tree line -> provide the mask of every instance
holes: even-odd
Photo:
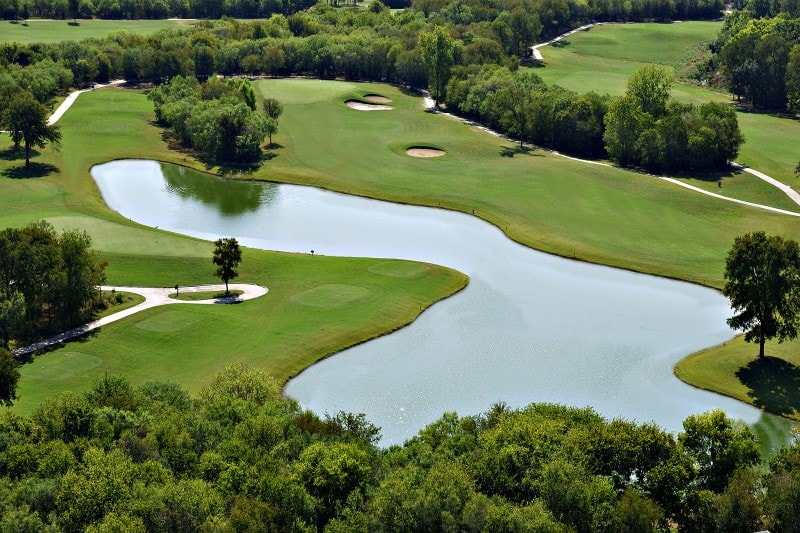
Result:
[[[72,19],[89,19],[95,17],[106,19],[148,19],[183,18],[201,18],[216,19],[224,16],[242,18],[267,18],[274,14],[290,14],[307,9],[316,4],[316,0],[0,0],[0,19],[13,20],[35,18]]]
[[[786,110],[796,114],[800,112],[800,7],[794,2],[772,2],[768,0],[749,0],[741,9],[726,17],[725,24],[714,46],[717,61],[729,90],[747,104],[759,109]]]
[[[579,94],[556,86],[548,86],[531,70],[513,71],[506,67],[485,65],[454,68],[446,88],[444,100],[448,108],[518,139],[521,145],[524,141],[581,156],[594,157],[609,157],[621,166],[637,166],[653,172],[690,169],[702,171],[725,167],[735,157],[744,138],[739,129],[735,110],[717,102],[698,106],[679,103],[669,98],[672,78],[667,70],[653,65],[642,66],[628,81],[626,94],[618,98],[592,93]]]
[[[84,231],[68,230],[59,235],[49,223],[40,221],[21,228],[6,228],[0,232],[0,346],[8,348],[11,339],[21,343],[40,338],[87,322],[99,301],[100,293],[98,286],[104,281],[106,263],[91,248],[91,238]]]
[[[273,115],[257,112],[256,96],[252,85],[245,79],[221,79],[213,77],[200,84],[195,77],[176,76],[148,93],[148,98],[153,101],[156,117],[159,122],[170,127],[182,144],[198,151],[201,158],[218,163],[229,163],[246,164],[260,161],[261,155],[261,144],[267,136],[272,136],[277,130],[276,102],[270,101],[272,107],[268,106],[267,111],[272,110]]]
[[[796,488],[800,480],[800,444],[784,449],[768,463],[761,466],[754,436],[747,427],[717,411],[690,416],[677,437],[653,425],[605,419],[593,411],[539,403],[517,410],[498,403],[484,414],[468,417],[446,414],[401,446],[376,447],[379,430],[361,415],[341,413],[319,417],[281,396],[278,384],[261,372],[234,365],[223,371],[194,399],[175,383],[150,382],[136,388],[120,377],[104,375],[84,394],[69,394],[46,401],[28,417],[0,410],[0,529],[19,531],[239,531],[414,532],[418,531],[567,532],[641,532],[646,531],[749,532],[767,527],[776,532],[797,531]]]

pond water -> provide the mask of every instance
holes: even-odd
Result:
[[[450,266],[471,276],[467,289],[431,307],[407,328],[342,352],[311,367],[287,384],[286,393],[317,413],[362,412],[382,430],[383,444],[400,443],[449,410],[465,416],[486,411],[492,403],[503,401],[514,408],[533,402],[556,402],[580,407],[591,406],[605,416],[654,422],[676,433],[686,416],[719,407],[750,424],[758,420],[762,412],[740,402],[690,387],[673,376],[672,366],[686,354],[733,338],[724,320],[732,313],[726,300],[717,291],[685,283],[554,257],[513,243],[491,224],[461,213],[375,201],[301,186],[226,181],[174,166],[139,160],[113,162],[92,168],[92,174],[109,207],[143,224],[208,239],[234,235],[243,245],[267,249],[333,255],[412,259]]]

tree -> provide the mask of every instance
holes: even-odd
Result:
[[[48,142],[57,143],[61,140],[60,127],[47,124],[47,108],[37,101],[32,94],[26,91],[20,91],[12,97],[8,113],[8,118],[10,129],[17,133],[24,143],[25,153],[25,167],[29,165],[31,146],[44,147]]]
[[[277,99],[273,98],[266,98],[263,102],[263,110],[266,116],[276,121],[282,115],[283,111],[283,106]]]
[[[446,86],[454,60],[455,42],[444,27],[436,26],[432,31],[419,33],[418,46],[421,52],[423,62],[427,70],[429,81],[429,89],[437,107],[444,96]]]
[[[215,241],[215,248],[212,261],[218,267],[213,274],[223,280],[226,286],[226,296],[229,296],[228,281],[237,277],[238,273],[237,269],[242,259],[241,251],[238,243],[235,238],[222,238]]]
[[[758,465],[760,460],[757,441],[750,429],[740,420],[734,421],[726,417],[721,409],[690,416],[683,422],[684,432],[677,438],[696,465],[698,488],[722,493],[738,469]]]
[[[646,64],[639,68],[627,81],[627,92],[635,97],[644,112],[649,114],[654,118],[658,118],[665,113],[672,82],[674,77],[667,69],[653,64]]]
[[[781,341],[797,337],[797,321],[800,308],[800,270],[800,249],[795,241],[787,240],[777,236],[768,236],[763,232],[756,232],[737,237],[726,259],[724,295],[729,298],[736,314],[727,321],[732,328],[745,331],[745,340],[749,342],[759,341],[759,357],[763,358],[765,341],[776,337]]]
[[[0,347],[0,405],[10,406],[16,398],[16,387],[20,376],[16,362],[13,358],[10,351],[4,348]]]
[[[626,166],[636,161],[636,151],[637,143],[642,133],[648,129],[652,123],[652,117],[643,111],[637,98],[629,93],[623,97],[619,98],[610,104],[605,119],[606,127],[603,138],[609,156],[620,166]]]

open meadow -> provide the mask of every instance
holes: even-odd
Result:
[[[145,35],[149,35],[163,29],[192,24],[194,20],[114,20],[92,19],[42,20],[32,19],[24,21],[0,21],[0,42],[16,42],[23,43],[73,41],[78,41],[88,38],[100,38],[117,31],[126,31]]]

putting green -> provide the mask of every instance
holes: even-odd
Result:
[[[344,306],[362,299],[368,295],[370,291],[364,287],[345,284],[326,284],[289,296],[292,302],[311,307],[326,308],[339,307]]]
[[[32,376],[30,370],[32,365],[23,365],[21,368],[21,374],[23,379],[28,378],[38,381],[48,382],[55,381],[64,381],[72,379],[88,372],[102,365],[103,361],[101,358],[88,354],[76,351],[63,351],[58,353],[58,357],[51,357],[43,358],[41,362],[37,360],[37,367]]]
[[[430,266],[425,264],[402,261],[385,261],[369,267],[369,271],[375,273],[387,276],[402,278],[409,278],[417,276],[429,270]]]

